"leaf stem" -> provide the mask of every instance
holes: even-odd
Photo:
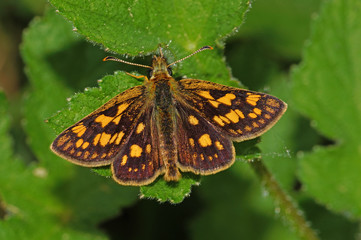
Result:
[[[276,206],[276,208],[286,221],[297,233],[301,239],[313,240],[317,240],[319,239],[315,231],[311,228],[309,223],[306,220],[304,215],[302,211],[295,202],[291,198],[281,187],[267,168],[262,162],[261,158],[257,158],[250,162],[252,167],[266,189],[274,199]]]

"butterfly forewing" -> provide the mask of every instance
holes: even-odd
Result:
[[[97,110],[64,131],[55,139],[50,148],[60,156],[65,158],[77,164],[87,166],[98,166],[109,165],[117,154],[129,136],[141,111],[144,111],[144,86],[139,86],[130,89],[116,96]]]
[[[235,141],[241,141],[254,138],[262,134],[275,124],[285,111],[287,106],[284,102],[274,97],[267,94],[230,87],[206,81],[191,79],[186,79],[179,81],[182,90],[178,100],[184,102],[194,109],[198,111],[201,116],[218,129],[219,133],[229,137]]]
[[[199,113],[188,106],[185,106],[178,102],[175,106],[177,110],[177,130],[176,134],[177,140],[178,156],[179,168],[183,171],[190,171],[196,174],[211,174],[223,170],[233,164],[234,160],[234,148],[232,142],[227,138],[220,134],[217,129],[204,119]]]

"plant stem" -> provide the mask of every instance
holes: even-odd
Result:
[[[266,189],[274,199],[279,212],[290,225],[297,233],[301,239],[313,240],[317,240],[319,239],[317,235],[310,225],[306,220],[302,211],[295,202],[291,198],[281,187],[268,170],[260,158],[250,161],[252,167]]]
[[[5,219],[6,215],[6,208],[5,204],[2,199],[0,195],[0,220],[1,220]]]

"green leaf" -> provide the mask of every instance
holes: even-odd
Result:
[[[160,44],[167,45],[176,53],[180,53],[185,51],[192,52],[204,45],[212,45],[215,41],[219,42],[232,33],[243,22],[243,16],[249,7],[250,1],[244,1],[235,0],[217,1],[212,0],[200,1],[187,0],[173,1],[153,1],[149,0],[141,1],[126,0],[121,2],[117,1],[107,1],[95,0],[90,3],[84,0],[68,1],[52,0],[51,2],[61,14],[71,21],[80,33],[86,36],[92,41],[99,43],[113,51],[124,54],[135,55],[154,52]]]
[[[226,36],[232,34],[243,21],[243,17],[249,6],[249,1],[228,1],[224,2],[210,1],[192,1],[191,7],[183,8],[191,3],[186,1],[130,2],[113,2],[93,1],[90,5],[84,1],[54,1],[52,3],[62,15],[71,20],[78,32],[85,35],[90,40],[118,53],[130,55],[147,54],[156,50],[160,44],[164,47],[163,51],[170,61],[179,59],[186,56],[204,45],[213,45],[217,44],[221,47]],[[117,72],[112,76],[104,77],[99,84],[99,88],[91,88],[71,98],[67,109],[49,119],[49,124],[59,132],[96,109],[112,97],[130,87],[141,83],[137,80],[133,79],[121,72]],[[239,84],[235,81],[230,81],[230,74],[223,58],[223,51],[218,48],[216,50],[200,53],[186,60],[174,68],[175,78],[186,76],[190,78],[200,78],[234,86]],[[198,183],[195,177],[184,177],[179,184],[169,184],[160,179],[156,184],[142,188],[140,193],[147,198],[157,198],[161,201],[180,202],[190,191],[191,185]],[[110,171],[103,168],[93,169],[100,174],[107,176],[111,175]],[[158,9],[168,9],[162,12]],[[168,48],[164,44],[169,44]]]
[[[167,182],[162,179],[159,179],[153,183],[149,185],[141,187],[141,197],[156,199],[160,202],[164,202],[168,201],[172,203],[179,203],[183,201],[185,197],[190,195],[192,185],[199,185],[200,181],[200,177],[190,173],[182,173],[182,180],[178,182]]]
[[[263,135],[259,146],[262,152],[262,158],[263,162],[272,173],[274,177],[280,185],[284,187],[287,191],[292,190],[296,177],[295,175],[297,164],[294,158],[294,153],[298,150],[293,138],[294,135],[298,133],[297,130],[299,120],[299,116],[290,105],[284,115],[274,127]],[[284,101],[289,102],[290,98],[289,90],[289,86],[286,81],[285,77],[279,74],[273,74],[272,80],[267,83],[273,94]],[[308,139],[309,142],[314,139]]]
[[[1,90],[0,93],[0,116],[2,116],[0,120],[0,138],[1,136],[0,152],[2,153],[2,157],[3,159],[7,159],[11,158],[13,154],[11,150],[12,148],[12,141],[8,133],[10,126],[10,122],[8,108],[8,104],[5,95]]]
[[[348,216],[361,217],[361,191],[357,184],[361,182],[361,152],[360,143],[361,123],[361,100],[360,96],[361,88],[361,44],[361,18],[360,14],[361,8],[361,2],[357,0],[334,0],[326,1],[320,15],[313,23],[313,30],[312,35],[304,52],[304,61],[293,71],[293,94],[296,107],[304,114],[313,120],[313,125],[321,134],[334,141],[334,145],[318,147],[312,151],[301,156],[300,174],[305,190],[318,201],[335,211],[344,213]]]
[[[223,40],[237,29],[243,21],[243,17],[250,5],[251,1],[241,0],[214,1],[216,0],[198,1],[183,0],[179,1],[150,1],[111,1],[105,2],[101,0],[92,1],[92,5],[83,0],[67,1],[54,0],[50,2],[56,7],[58,11],[73,23],[79,33],[83,34],[90,40],[100,44],[111,51],[119,54],[136,55],[147,55],[156,51],[160,44],[167,49],[165,53],[170,62],[181,58],[205,45],[216,45],[223,46]],[[182,76],[193,78],[201,76],[220,83],[229,80],[229,73],[224,62],[221,51],[213,51],[213,53],[199,54],[179,65]]]
[[[256,53],[263,47],[264,52],[257,57],[259,58],[273,58],[273,63],[279,63],[280,58],[285,61],[300,58],[300,54],[305,40],[309,35],[309,27],[312,14],[317,11],[322,1],[320,0],[305,0],[301,1],[297,0],[289,0],[287,1],[277,0],[271,1],[255,1],[252,10],[247,17],[247,23],[242,27],[237,35],[242,37],[242,44],[237,44],[240,47],[246,48],[245,44],[252,48],[249,50]],[[257,66],[244,62],[251,67]],[[252,74],[263,74],[256,71]]]
[[[284,227],[281,221],[275,221],[275,213],[274,204],[266,191],[262,189],[259,183],[254,176],[254,172],[249,166],[248,162],[237,161],[232,168],[221,173],[204,178],[200,187],[196,191],[200,204],[194,210],[200,212],[189,222],[190,233],[193,239],[244,239],[263,239],[267,240],[276,239],[298,239],[290,229]],[[276,212],[276,219],[278,217]]]
[[[62,212],[65,212],[61,202],[52,194],[50,180],[47,170],[43,167],[32,164],[26,167],[22,159],[15,157],[12,151],[12,140],[9,131],[9,113],[7,109],[7,103],[3,94],[0,92],[0,113],[2,117],[0,120],[0,136],[1,144],[0,148],[2,155],[0,173],[0,214],[0,239],[61,239],[64,235],[71,236],[72,239],[106,239],[98,232],[93,230],[91,236],[87,233],[81,232],[65,226],[61,226],[59,218],[54,217],[54,214],[60,216]],[[62,231],[58,231],[61,227]]]

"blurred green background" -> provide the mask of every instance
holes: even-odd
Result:
[[[47,147],[57,134],[45,121],[62,109],[62,119],[54,121],[60,130],[78,119],[77,107],[93,109],[95,105],[100,105],[99,95],[109,98],[106,91],[116,94],[120,89],[111,83],[114,79],[103,78],[102,93],[96,92],[97,80],[118,70],[138,71],[137,68],[110,63],[102,63],[101,59],[110,54],[91,41],[100,42],[102,35],[95,32],[85,36],[72,31],[73,26],[44,1],[36,0],[0,1],[0,85],[4,94],[0,94],[0,163],[0,239],[236,239],[301,239],[280,212],[280,205],[262,184],[247,161],[237,161],[229,170],[210,176],[202,177],[200,186],[193,186],[190,194],[178,205],[142,197],[137,187],[122,187],[88,169],[73,165],[55,156]],[[270,93],[289,103],[289,110],[274,128],[252,144],[258,142],[263,161],[278,183],[300,208],[309,223],[322,239],[360,239],[361,196],[360,187],[361,156],[359,135],[361,115],[360,99],[361,83],[359,41],[361,37],[360,3],[356,1],[282,0],[264,1],[251,2],[242,26],[227,38],[217,38],[215,53],[201,53],[200,60],[224,54],[227,67],[222,67],[222,60],[213,64],[220,67],[219,74],[207,73],[207,64],[196,73],[194,69],[187,70],[187,63],[177,71],[178,76],[198,77],[209,80],[233,77],[248,89]],[[81,23],[81,14],[72,16],[70,11],[54,0],[52,4],[59,6],[68,18],[73,20],[81,33],[88,31]],[[147,64],[149,58],[135,57],[132,61]],[[69,108],[67,97],[80,102]],[[124,80],[122,89],[138,83]],[[173,41],[176,46],[182,46],[181,39]],[[184,51],[174,52],[175,56],[184,56]],[[236,144],[237,150],[245,146]],[[160,11],[168,10],[156,7]]]

